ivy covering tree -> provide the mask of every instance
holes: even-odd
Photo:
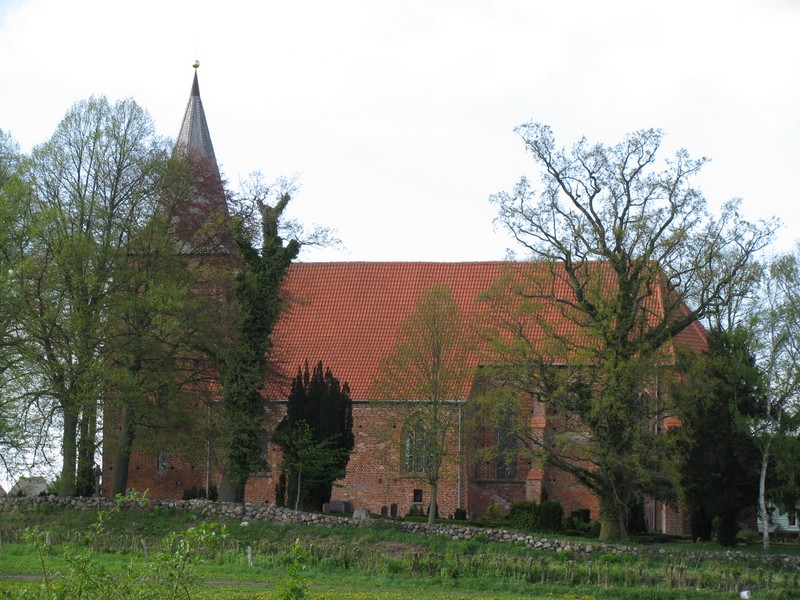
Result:
[[[259,211],[261,226],[260,235],[255,237],[248,231],[246,222],[240,218],[234,222],[233,240],[241,260],[241,265],[234,279],[232,291],[236,309],[233,344],[224,354],[221,361],[222,403],[222,437],[224,445],[224,464],[219,500],[240,502],[244,500],[245,486],[251,473],[261,469],[261,434],[265,418],[265,401],[262,393],[268,374],[267,354],[272,346],[270,336],[281,314],[284,304],[278,292],[291,263],[299,252],[300,244],[295,238],[285,244],[280,232],[281,218],[290,200],[290,194],[281,193],[273,207],[258,197],[254,201]],[[260,248],[253,243],[260,237]]]
[[[674,400],[675,415],[681,419],[683,426],[671,431],[680,441],[683,451],[680,461],[681,484],[689,513],[692,539],[711,540],[715,518],[717,539],[721,545],[735,545],[741,518],[747,510],[752,509],[758,488],[760,464],[759,453],[750,431],[750,423],[763,412],[763,396],[760,375],[746,333],[739,329],[729,333],[717,330],[708,332],[708,348],[706,352],[682,351],[677,367],[681,377],[673,382],[671,393]]]
[[[492,198],[499,211],[498,221],[540,266],[494,295],[495,307],[504,312],[503,332],[497,337],[498,365],[491,375],[521,395],[541,399],[560,416],[564,429],[543,440],[529,434],[521,422],[516,431],[525,444],[549,463],[569,473],[599,497],[602,541],[624,538],[631,509],[647,495],[667,494],[678,476],[659,436],[652,435],[665,410],[657,392],[663,366],[669,364],[668,347],[682,331],[739,292],[729,285],[771,238],[772,224],[754,225],[740,218],[735,201],[725,205],[718,217],[710,215],[702,195],[690,182],[706,160],[694,160],[682,149],[662,165],[656,159],[664,135],[656,129],[634,132],[612,147],[580,140],[569,151],[558,147],[549,127],[530,122],[516,129],[541,172],[542,190],[534,189],[524,176],[512,192],[499,193]],[[568,323],[570,327],[557,331],[554,323]]]
[[[348,383],[342,384],[320,360],[310,372],[308,362],[303,369],[299,369],[293,381],[287,404],[287,412],[276,431],[276,441],[284,451],[283,471],[287,484],[287,501],[294,499],[294,505],[318,510],[331,499],[334,480],[344,476],[351,452],[354,446],[352,404]]]

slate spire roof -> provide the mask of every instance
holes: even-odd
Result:
[[[200,62],[196,61],[192,88],[176,144],[176,150],[184,156],[194,156],[212,160],[217,165],[216,158],[200,94],[197,70]]]
[[[231,246],[230,234],[228,228],[229,214],[225,190],[216,158],[200,94],[197,70],[200,61],[194,61],[195,72],[191,92],[175,146],[175,153],[186,159],[191,169],[193,180],[193,190],[191,198],[182,198],[175,201],[170,208],[176,238],[183,243],[183,252],[194,254],[227,254]]]

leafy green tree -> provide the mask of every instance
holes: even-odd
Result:
[[[716,307],[730,301],[730,283],[771,237],[771,224],[752,225],[739,217],[736,203],[727,203],[718,219],[708,214],[704,198],[690,181],[706,161],[692,159],[681,149],[662,169],[655,159],[664,135],[653,129],[630,134],[615,146],[589,143],[583,138],[570,150],[559,149],[548,126],[530,122],[517,128],[527,150],[541,170],[543,188],[537,193],[524,176],[513,191],[496,194],[492,199],[499,211],[498,221],[540,266],[530,269],[529,280],[506,287],[504,300],[496,295],[497,307],[517,307],[506,317],[505,337],[498,337],[499,363],[493,376],[516,390],[544,400],[562,418],[565,428],[557,439],[545,441],[518,429],[526,444],[552,464],[568,472],[597,494],[600,504],[601,540],[621,539],[626,533],[629,510],[645,493],[666,493],[677,474],[665,456],[664,442],[652,433],[664,410],[655,392],[660,366],[670,362],[664,349],[683,331]],[[555,331],[556,322],[569,322],[569,329]],[[682,293],[690,295],[691,309],[683,303]]]
[[[778,461],[781,465],[779,469],[785,480],[795,480],[797,471],[796,463],[792,464],[791,459],[796,447],[796,438],[800,417],[800,268],[797,255],[788,254],[774,258],[760,286],[759,300],[753,308],[757,363],[764,381],[764,401],[761,413],[751,420],[753,434],[760,452],[760,469],[758,493],[758,506],[759,518],[764,525],[762,537],[764,553],[770,553],[768,494],[768,472],[772,463]]]
[[[472,382],[473,373],[468,356],[473,347],[472,330],[469,321],[459,308],[450,290],[442,284],[436,284],[423,291],[410,316],[402,323],[392,353],[384,358],[371,390],[377,400],[403,400],[397,408],[407,416],[403,436],[403,456],[401,468],[405,475],[415,476],[428,484],[430,492],[429,524],[433,524],[437,511],[438,486],[442,476],[442,465],[455,462],[452,436],[458,433],[460,409],[455,399],[463,397]]]
[[[99,402],[105,388],[107,369],[105,348],[113,326],[108,317],[120,284],[120,266],[125,260],[132,233],[143,218],[156,209],[159,166],[168,155],[167,145],[156,136],[151,117],[132,100],[121,100],[112,105],[107,99],[94,97],[76,103],[67,113],[48,142],[35,147],[25,173],[34,189],[30,207],[32,232],[25,259],[19,263],[14,284],[23,308],[17,316],[21,358],[38,387],[36,397],[50,404],[42,407],[60,424],[62,453],[61,495],[93,492]]]
[[[30,233],[26,211],[30,198],[30,189],[19,173],[24,158],[18,145],[10,135],[0,130],[0,286],[5,291],[0,297],[0,388],[4,391],[0,398],[0,468],[10,471],[14,470],[18,459],[32,449],[30,442],[35,438],[32,434],[36,424],[36,414],[26,410],[30,402],[24,397],[27,386],[26,370],[20,367],[17,349],[18,335],[16,328],[16,318],[19,311],[19,295],[15,293],[12,284],[17,266],[25,254]]]
[[[221,356],[222,406],[222,434],[225,446],[225,463],[219,496],[220,501],[243,501],[245,485],[251,473],[260,468],[261,456],[260,440],[265,418],[265,402],[261,392],[268,375],[267,353],[271,347],[270,336],[281,314],[284,304],[278,292],[291,263],[299,252],[300,242],[293,238],[285,244],[281,234],[281,219],[290,199],[289,192],[282,191],[273,206],[262,197],[254,197],[260,216],[261,228],[257,237],[247,230],[247,222],[239,218],[234,224],[233,241],[241,259],[241,266],[235,276],[232,292],[236,308],[233,345]],[[260,241],[260,247],[253,244]]]
[[[197,448],[195,434],[190,444],[183,436],[190,430],[196,433],[196,408],[190,400],[196,399],[198,384],[211,377],[205,362],[195,360],[208,337],[219,333],[204,323],[203,318],[213,307],[213,302],[206,295],[196,293],[198,277],[187,256],[174,251],[174,235],[167,214],[162,210],[158,210],[136,227],[129,240],[125,259],[120,261],[117,276],[118,290],[110,307],[109,321],[114,324],[105,347],[108,368],[104,404],[108,421],[119,427],[113,438],[112,495],[124,493],[127,487],[129,465],[135,442],[139,450],[161,451],[165,449],[165,432],[169,432],[169,450],[176,450],[182,457],[191,458],[191,448]],[[174,158],[166,165],[160,186],[162,195],[171,185]]]
[[[341,384],[329,369],[323,369],[323,364],[320,360],[310,373],[307,362],[303,371],[299,369],[292,384],[287,406],[287,414],[276,429],[276,439],[289,459],[286,463],[289,497],[295,495],[305,506],[318,510],[325,503],[330,501],[334,479],[344,476],[350,453],[354,446],[352,404],[347,383]],[[331,454],[331,460],[309,459],[313,450]],[[308,428],[310,439],[300,444],[298,440],[304,426]],[[299,470],[303,471],[305,482],[303,493],[299,491]]]
[[[678,371],[682,374],[673,383],[671,393],[674,403],[674,413],[684,424],[671,432],[681,440],[683,450],[680,466],[681,484],[690,513],[692,539],[711,540],[713,518],[718,518],[718,540],[723,545],[735,545],[741,515],[753,506],[753,499],[757,494],[760,462],[758,449],[752,438],[749,425],[763,411],[761,377],[752,352],[748,334],[742,328],[729,332],[711,330],[708,335],[708,348],[706,352],[695,352],[685,349],[679,356]]]
[[[316,501],[311,505],[313,491],[320,495],[320,490],[330,489],[331,483],[344,475],[345,469],[339,465],[347,463],[348,455],[347,450],[338,445],[335,437],[317,440],[311,427],[303,420],[294,423],[291,428],[285,428],[281,435],[281,445],[285,448],[281,469],[286,477],[289,502],[294,495],[294,507],[297,511],[301,506],[316,509],[322,507]]]

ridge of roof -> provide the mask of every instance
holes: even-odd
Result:
[[[197,70],[195,70],[193,81],[193,83],[190,94],[190,97],[195,96],[199,97],[200,96],[198,79]]]
[[[486,264],[488,265],[499,264],[526,264],[519,261],[497,260],[454,261],[418,260],[395,260],[383,261],[379,260],[373,261],[364,260],[354,261],[295,261],[292,265],[371,265],[375,264],[386,265],[476,265]],[[537,264],[535,263],[526,263],[529,264]]]

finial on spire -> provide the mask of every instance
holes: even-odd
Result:
[[[195,69],[199,68],[200,64],[199,60],[196,59],[193,64],[193,68]]]

